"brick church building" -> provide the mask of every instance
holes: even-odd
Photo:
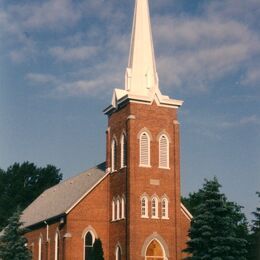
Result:
[[[41,260],[87,260],[95,240],[101,239],[105,260],[117,259],[140,260],[178,260],[186,256],[181,252],[185,247],[189,225],[192,217],[180,200],[180,151],[179,136],[180,132],[177,114],[179,108],[183,102],[161,94],[154,55],[148,0],[136,0],[129,59],[125,75],[125,89],[114,89],[111,103],[104,111],[108,118],[108,126],[106,130],[106,161],[45,191],[24,211],[21,219],[28,230],[26,236],[34,259]]]

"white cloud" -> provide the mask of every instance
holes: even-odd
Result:
[[[254,115],[249,115],[251,116],[243,117],[236,121],[225,121],[221,122],[218,126],[221,128],[225,129],[228,128],[241,127],[249,125],[260,125],[260,118],[258,116]]]
[[[71,0],[50,0],[40,3],[31,3],[11,5],[8,9],[9,16],[15,17],[16,21],[17,22],[21,23],[21,27],[25,29],[26,28],[34,29],[39,28],[43,29],[50,28],[56,28],[64,25],[69,26],[73,24],[79,20],[81,16],[81,13],[73,3]]]
[[[10,4],[4,11],[0,12],[0,20],[4,25],[6,33],[12,33],[19,40],[20,48],[12,48],[10,55],[13,61],[20,62],[33,56],[38,62],[43,55],[46,62],[53,63],[53,59],[67,63],[66,81],[63,75],[59,74],[59,82],[64,82],[63,88],[56,85],[59,94],[67,92],[74,96],[76,89],[81,93],[88,95],[90,89],[96,89],[93,93],[97,93],[116,84],[122,87],[124,75],[124,70],[127,65],[127,60],[130,38],[130,30],[127,26],[127,21],[132,19],[129,15],[129,5],[118,5],[117,1],[90,0],[84,2],[68,0],[48,0],[38,3]],[[216,81],[238,72],[245,75],[240,83],[246,85],[254,85],[259,86],[260,81],[255,64],[259,64],[260,46],[260,34],[251,23],[253,19],[257,22],[257,8],[259,0],[248,0],[246,5],[243,0],[237,0],[236,5],[230,0],[206,2],[199,15],[173,15],[168,9],[167,14],[152,17],[156,51],[157,63],[161,87],[170,88],[174,87],[189,92],[209,91]],[[29,32],[46,35],[42,45],[37,36],[27,37],[25,33],[28,28]],[[172,1],[165,0],[152,5],[164,8],[175,5]],[[49,33],[53,33],[54,28],[56,36],[52,39]],[[48,56],[42,51],[47,48]],[[79,73],[81,71],[87,71],[86,75]],[[110,75],[115,75],[116,80]],[[28,51],[34,49],[33,53]]]
[[[57,59],[63,61],[73,62],[76,60],[84,60],[88,59],[94,55],[98,52],[98,47],[90,46],[83,46],[72,48],[66,48],[62,47],[58,46],[60,47],[53,47],[49,49],[50,54]]]
[[[167,16],[157,17],[154,28],[156,44],[159,50],[158,63],[159,76],[163,84],[169,87],[173,86],[195,91],[208,90],[214,81],[221,79],[226,76],[231,72],[235,72],[241,69],[248,70],[248,64],[254,63],[253,58],[260,53],[260,35],[255,32],[242,23],[232,19],[222,19],[222,17],[215,15],[209,18],[206,12],[203,16],[192,18],[174,18]]]
[[[26,79],[32,82],[32,83],[43,84],[56,84],[58,83],[58,79],[54,76],[49,74],[33,73],[29,73],[26,75]]]
[[[246,75],[245,76],[242,80],[241,83],[245,85],[251,85],[249,86],[259,87],[260,85],[260,66],[258,67],[254,67],[247,71]]]

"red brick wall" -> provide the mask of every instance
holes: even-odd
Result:
[[[106,178],[92,191],[68,214],[67,219],[67,232],[71,234],[71,238],[66,239],[66,260],[83,259],[83,248],[84,244],[83,231],[90,226],[94,229],[99,239],[101,239],[104,252],[105,259],[108,259],[108,253],[109,241],[108,236],[109,232],[108,227],[109,229],[108,217],[109,219],[108,204],[108,178]]]
[[[179,146],[179,126],[177,122],[177,113],[176,109],[157,106],[155,103],[151,105],[133,103],[129,103],[127,106],[112,114],[109,118],[108,126],[107,147],[107,164],[110,168],[110,158],[111,140],[115,136],[118,141],[117,158],[118,158],[117,169],[120,164],[120,138],[124,129],[127,133],[128,143],[128,163],[126,171],[121,170],[112,174],[110,180],[111,200],[114,195],[125,192],[127,199],[127,230],[123,222],[113,223],[110,226],[110,256],[112,257],[117,241],[123,246],[123,252],[127,252],[128,260],[142,259],[141,256],[142,247],[146,238],[155,232],[162,236],[169,248],[169,259],[181,259],[181,224],[180,201],[180,169]],[[143,193],[147,193],[150,196],[156,194],[160,197],[166,194],[169,198],[169,220],[142,219],[140,216],[140,198]],[[151,146],[151,168],[139,167],[139,141],[137,137],[142,128],[147,128],[152,135]],[[162,131],[166,132],[170,138],[170,170],[158,168],[158,136]],[[160,186],[150,185],[150,179],[155,179],[160,181]],[[127,236],[128,246],[125,248],[125,243],[124,236]],[[130,115],[134,115],[135,119],[126,120]],[[160,215],[160,203],[159,205],[159,217]],[[151,208],[149,201],[149,209]],[[125,259],[125,254],[122,258]]]
[[[182,234],[181,239],[181,246],[182,250],[186,248],[187,247],[186,242],[188,241],[189,237],[188,238],[188,233],[190,226],[190,222],[191,222],[189,218],[182,212],[181,213],[181,225],[182,229],[181,236]],[[187,257],[187,255],[186,253],[182,252],[182,259],[185,259],[183,258]]]
[[[58,230],[60,235],[59,238],[59,254],[61,258],[59,259],[63,259],[63,249],[64,251],[63,237],[66,232],[66,226],[60,226],[60,222],[56,222],[56,223],[49,225],[49,230],[48,235],[49,239],[47,239],[47,227],[46,225],[42,227],[27,233],[25,235],[28,241],[28,246],[31,250],[33,259],[38,259],[39,241],[40,235],[42,238],[42,258],[43,260],[48,259],[54,259],[55,249],[55,235],[57,230]]]
[[[60,230],[60,260],[70,260],[83,259],[84,243],[84,238],[83,233],[86,228],[90,226],[95,230],[98,237],[102,241],[105,259],[108,259],[108,248],[109,244],[108,233],[109,224],[107,220],[109,219],[108,204],[108,178],[105,178],[102,182],[85,197],[67,216],[65,225]],[[43,239],[42,250],[42,260],[53,260],[55,252],[55,235],[59,222],[49,225],[49,241],[47,244],[46,231],[47,233],[46,226],[27,233],[26,236],[28,240],[28,246],[33,249],[33,259],[38,259],[38,241],[41,234]],[[64,238],[65,233],[72,237]]]

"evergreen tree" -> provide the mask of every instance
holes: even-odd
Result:
[[[102,243],[100,239],[96,239],[93,245],[93,247],[90,254],[89,259],[92,260],[104,260],[104,255],[102,245]]]
[[[254,215],[254,219],[252,221],[252,225],[251,230],[252,232],[250,238],[251,245],[250,248],[250,254],[249,259],[252,260],[260,259],[260,209],[259,205],[256,209],[256,211],[252,213]],[[256,192],[256,193],[260,199],[260,192]]]
[[[224,194],[220,193],[219,189],[221,186],[215,177],[212,181],[206,180],[202,189],[199,190],[196,199],[198,199],[198,195],[200,203],[194,208],[193,215],[194,213],[189,232],[190,239],[187,243],[187,247],[184,251],[191,254],[187,259],[196,260],[245,260],[247,253],[247,241],[242,234],[245,231],[238,228],[239,220],[243,219],[240,211],[241,207],[234,203],[228,202]]]
[[[4,230],[2,235],[0,238],[0,259],[3,260],[27,260],[31,259],[31,254],[30,252],[26,246],[27,241],[25,237],[23,237],[23,234],[25,230],[22,228],[22,224],[20,221],[20,210],[18,209],[8,220],[8,224]]]

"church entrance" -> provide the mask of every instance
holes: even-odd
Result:
[[[156,240],[152,240],[148,246],[146,250],[145,260],[166,260],[165,254],[163,249],[160,243]]]

